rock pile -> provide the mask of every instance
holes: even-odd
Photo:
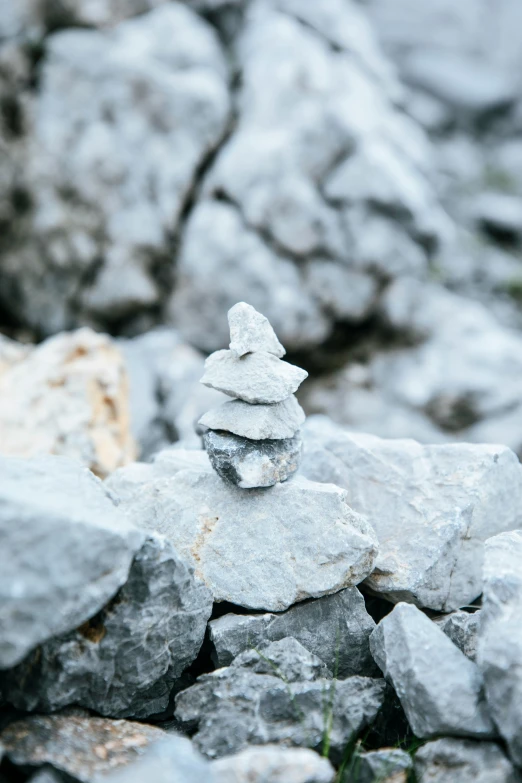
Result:
[[[297,470],[300,461],[301,441],[299,429],[306,416],[293,393],[308,375],[306,371],[282,361],[285,351],[267,319],[248,304],[240,302],[229,310],[230,349],[217,351],[207,358],[201,383],[235,398],[208,412],[200,418],[199,424],[207,429],[204,434],[204,444],[213,467],[222,478],[242,488],[268,487],[285,480]]]

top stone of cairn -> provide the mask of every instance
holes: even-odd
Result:
[[[260,313],[256,311],[254,307],[244,302],[239,302],[228,311],[228,319],[231,339],[229,347],[239,358],[246,354],[256,352],[266,352],[274,355],[279,358],[283,357],[286,352],[276,335],[268,319]]]

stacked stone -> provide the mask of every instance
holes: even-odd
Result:
[[[246,303],[240,302],[229,310],[230,349],[217,351],[208,357],[201,383],[236,398],[204,414],[198,422],[205,430],[203,438],[212,466],[222,478],[243,488],[267,487],[286,480],[299,466],[301,451],[301,439],[299,429],[305,419],[305,415],[294,394],[307,375],[306,371],[281,360],[286,353],[267,318]]]

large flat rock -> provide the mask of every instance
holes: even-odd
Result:
[[[449,611],[468,604],[482,592],[482,570],[484,542],[489,536],[518,527],[522,520],[522,468],[515,454],[505,446],[465,444],[422,445],[412,440],[384,440],[375,436],[350,432],[334,424],[325,417],[316,417],[306,422],[303,431],[305,445],[301,472],[312,480],[332,482],[346,489],[353,509],[368,516],[378,535],[380,550],[375,569],[367,583],[372,590],[395,602],[404,600],[439,611]]]
[[[214,430],[223,430],[252,440],[271,439],[283,439],[292,437],[305,421],[305,415],[295,396],[293,395],[279,403],[253,405],[238,399],[229,401],[206,412],[199,420],[199,424]]]
[[[139,526],[155,530],[167,536],[181,555],[194,565],[196,574],[209,586],[216,601],[228,601],[244,607],[281,612],[297,601],[319,597],[359,583],[371,572],[377,551],[377,541],[372,528],[364,517],[351,511],[346,492],[334,486],[315,483],[299,477],[266,489],[243,490],[227,483],[209,470],[182,470],[168,477],[158,477],[133,483],[124,481],[128,469],[121,469],[109,484],[115,491],[122,490],[122,505],[130,520]]]

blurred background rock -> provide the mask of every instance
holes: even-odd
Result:
[[[324,413],[353,429],[428,442],[463,440],[506,443],[522,454],[522,7],[517,0],[231,0],[0,0],[0,331],[0,452],[33,454],[48,451],[75,456],[102,476],[133,459],[136,451],[145,459],[166,444],[200,445],[193,424],[221,395],[199,385],[204,355],[227,344],[225,311],[239,300],[247,301],[269,318],[293,360],[311,372],[300,397],[307,413]]]

